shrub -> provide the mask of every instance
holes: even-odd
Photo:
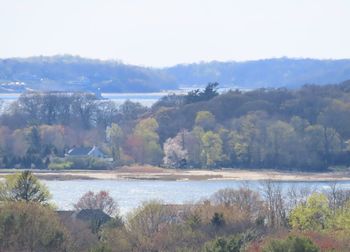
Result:
[[[309,239],[304,237],[293,236],[289,236],[288,238],[281,240],[273,240],[263,248],[263,252],[318,252],[319,248]]]
[[[61,158],[54,158],[48,166],[48,169],[55,170],[62,170],[69,169],[73,166],[73,162],[71,162]]]
[[[241,235],[237,235],[230,237],[226,238],[220,237],[212,241],[207,242],[205,245],[205,251],[208,252],[240,252],[242,247],[244,243],[243,239]]]
[[[41,204],[32,202],[11,202],[2,206],[0,210],[0,251],[67,251],[69,248],[69,240],[66,231],[63,226],[59,221],[57,215],[48,207],[42,206]]]
[[[111,163],[102,159],[98,158],[89,157],[87,158],[79,158],[76,157],[72,158],[68,158],[67,161],[72,163],[72,164],[70,168],[73,169],[85,169],[98,170],[102,170],[107,169],[111,167]]]

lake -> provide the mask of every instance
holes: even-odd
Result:
[[[119,205],[121,213],[124,215],[131,210],[138,206],[144,201],[154,199],[158,199],[168,203],[173,203],[178,204],[197,201],[201,199],[209,197],[218,190],[226,188],[238,188],[242,186],[248,186],[254,190],[259,190],[262,186],[261,182],[255,181],[236,181],[220,180],[198,181],[181,181],[141,180],[75,180],[59,181],[54,180],[50,181],[43,181],[48,187],[53,196],[53,202],[57,205],[59,209],[64,210],[72,209],[75,202],[85,193],[90,190],[96,192],[103,190],[108,191],[114,199],[116,199]],[[325,182],[279,182],[284,190],[286,190],[291,187],[307,187],[312,189],[316,189],[321,191],[329,189],[329,183]],[[339,182],[340,187],[350,189],[350,181]]]

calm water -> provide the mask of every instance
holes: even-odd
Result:
[[[129,100],[133,102],[138,102],[145,106],[150,107],[162,97],[172,93],[174,93],[181,94],[185,92],[182,90],[176,90],[167,92],[149,93],[102,93],[102,97],[114,101],[117,105],[121,105],[123,103],[127,100]],[[0,93],[0,99],[4,101],[6,105],[18,99],[20,95],[20,93],[11,93],[13,94]]]
[[[90,190],[96,192],[103,190],[109,191],[112,197],[117,200],[122,214],[126,214],[129,211],[138,206],[141,202],[152,199],[159,199],[167,203],[179,203],[193,202],[208,197],[217,191],[224,188],[238,188],[243,185],[248,186],[252,189],[259,190],[262,186],[260,182],[254,181],[249,182],[229,181],[155,181],[115,180],[70,180],[66,181],[44,181],[53,195],[53,200],[59,209],[66,210],[73,208],[73,203],[77,202],[80,197],[86,192]],[[327,190],[329,183],[325,182],[280,182],[282,188],[286,190],[291,187],[308,187],[312,189],[323,190]],[[345,182],[340,182],[339,186],[350,189],[350,181]]]

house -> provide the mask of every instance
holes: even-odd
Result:
[[[56,211],[61,221],[66,227],[69,230],[73,233],[85,233],[84,237],[85,236],[90,236],[91,238],[95,238],[90,234],[96,234],[100,230],[101,226],[109,222],[112,218],[100,209],[83,209],[78,211]]]
[[[90,222],[96,222],[96,221],[101,225],[111,220],[112,218],[101,210],[99,209],[83,209],[76,213],[76,218],[83,221]]]
[[[94,146],[92,147],[75,147],[69,150],[65,155],[67,157],[77,157],[82,158],[87,157],[104,158],[108,158],[98,147]]]

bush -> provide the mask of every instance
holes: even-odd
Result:
[[[69,250],[69,240],[66,231],[55,213],[49,208],[33,202],[18,202],[14,203],[7,203],[0,208],[0,251],[61,251],[65,251]]]
[[[281,240],[272,240],[268,245],[263,248],[263,252],[318,252],[319,248],[309,239],[304,237],[293,236],[289,236],[288,238]]]
[[[60,170],[69,169],[73,166],[73,162],[67,161],[66,159],[60,158],[54,158],[48,166],[48,169],[53,170]]]
[[[73,158],[67,158],[66,161],[72,163],[72,164],[70,168],[73,169],[85,169],[98,170],[102,170],[111,168],[111,163],[102,159],[98,158],[89,157],[87,158],[79,158],[75,157]]]
[[[241,235],[238,235],[227,238],[220,237],[212,241],[207,242],[205,245],[205,251],[208,252],[240,252],[241,249],[244,244],[244,242]]]

